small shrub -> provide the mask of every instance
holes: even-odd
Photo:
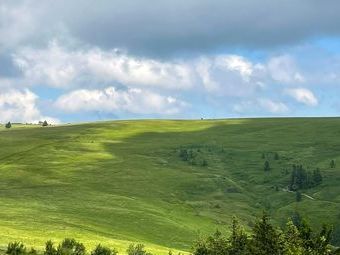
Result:
[[[44,255],[56,255],[57,251],[55,247],[54,246],[53,242],[50,240],[46,242],[45,247]]]
[[[264,167],[264,171],[269,171],[270,169],[270,165],[268,161],[265,161]]]
[[[299,202],[302,200],[302,196],[301,192],[297,191],[296,194],[296,201]]]
[[[148,252],[143,248],[146,247],[142,244],[130,244],[128,248],[126,252],[127,252],[128,255],[152,255],[152,254]]]
[[[8,129],[12,127],[12,126],[11,122],[7,122],[9,123],[6,123],[5,127]]]
[[[330,168],[335,168],[335,164],[336,166],[335,161],[336,160],[331,160],[330,164]]]
[[[102,247],[99,243],[99,245],[97,245],[95,249],[91,252],[91,255],[117,255],[118,253],[114,248],[113,250],[107,247],[103,246]]]
[[[6,254],[11,255],[25,255],[26,253],[26,248],[23,243],[19,242],[11,242],[13,243],[9,243],[7,247]]]

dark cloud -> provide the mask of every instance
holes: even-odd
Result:
[[[139,0],[135,1],[117,0],[103,0],[99,1],[91,0],[62,0],[56,1],[48,0],[43,2],[31,1],[20,1],[31,7],[34,12],[41,14],[37,23],[40,27],[40,33],[34,35],[35,41],[39,41],[36,37],[56,36],[56,31],[62,31],[83,42],[103,48],[124,48],[133,53],[143,55],[165,56],[178,53],[193,52],[204,52],[227,47],[264,49],[289,44],[293,44],[306,39],[319,36],[335,36],[340,35],[340,1],[336,0],[321,1],[317,0],[282,0],[278,1],[266,0],[160,0]]]

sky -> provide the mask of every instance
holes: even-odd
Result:
[[[46,120],[51,123],[62,123],[122,119],[163,118],[168,119],[306,116],[340,116],[340,0],[237,0],[136,0],[132,1],[122,0],[0,0],[0,122],[20,122],[35,123],[41,120]]]

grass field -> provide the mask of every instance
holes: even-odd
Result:
[[[209,233],[217,228],[227,231],[232,216],[237,215],[242,223],[250,227],[252,222],[264,209],[268,210],[276,224],[281,225],[296,209],[316,224],[327,222],[339,227],[340,223],[340,118],[285,118],[281,119],[247,119],[184,121],[157,120],[104,122],[42,128],[37,126],[26,128],[14,125],[10,130],[0,127],[0,245],[5,246],[8,241],[19,240],[41,249],[47,239],[58,241],[65,237],[73,237],[83,242],[90,248],[99,242],[117,248],[123,253],[130,242],[143,242],[150,251],[166,254],[168,250],[190,251],[192,241],[200,234]],[[320,186],[304,191],[305,195],[300,203],[295,202],[295,194],[283,191],[289,182],[289,175],[283,172],[296,162],[310,169],[321,168],[324,179]],[[190,164],[179,157],[179,151],[182,147],[198,151],[199,157],[207,161],[207,166]],[[263,169],[264,161],[262,152],[270,162],[271,170],[266,173]],[[329,163],[333,159],[339,162],[339,166],[330,169]],[[280,160],[274,160],[271,155],[277,151]]]

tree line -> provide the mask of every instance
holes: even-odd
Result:
[[[291,174],[291,178],[289,188],[290,190],[295,191],[302,189],[307,189],[312,188],[321,184],[323,179],[321,173],[320,169],[318,168],[312,171],[308,171],[304,169],[302,165],[293,165]]]
[[[268,215],[264,214],[261,218],[256,221],[252,229],[251,233],[246,233],[236,219],[232,220],[231,233],[227,236],[218,231],[208,237],[199,239],[194,246],[193,255],[323,255],[340,254],[340,250],[330,245],[332,230],[329,226],[323,225],[320,231],[314,231],[307,222],[303,220],[299,224],[295,224],[290,219],[284,228],[275,228],[270,222]]]
[[[213,234],[203,238],[199,238],[194,242],[191,255],[331,255],[340,254],[340,250],[331,245],[332,228],[324,224],[319,231],[315,231],[304,219],[297,220],[293,218],[288,222],[284,228],[275,227],[271,224],[269,216],[264,213],[262,217],[256,220],[250,232],[245,231],[236,218],[233,218],[229,235],[224,235],[218,230]],[[89,253],[83,244],[71,238],[66,238],[56,247],[52,241],[46,241],[44,252],[38,252],[31,248],[29,251],[22,242],[13,242],[8,244],[6,252],[7,255],[88,255],[117,255],[119,251],[99,244]],[[143,244],[131,244],[125,252],[129,255],[153,255],[146,250]],[[174,254],[169,250],[169,255]]]
[[[47,255],[89,255],[87,254],[94,255],[117,255],[118,253],[117,249],[112,249],[108,247],[98,244],[89,254],[87,251],[85,246],[81,243],[72,238],[66,238],[57,246],[50,240],[46,242],[44,252],[39,252],[33,248],[29,249],[21,242],[12,242],[8,244],[7,249],[5,253],[8,255],[42,255],[40,254]],[[146,251],[143,244],[131,244],[125,252],[129,255],[152,255],[151,253]]]

